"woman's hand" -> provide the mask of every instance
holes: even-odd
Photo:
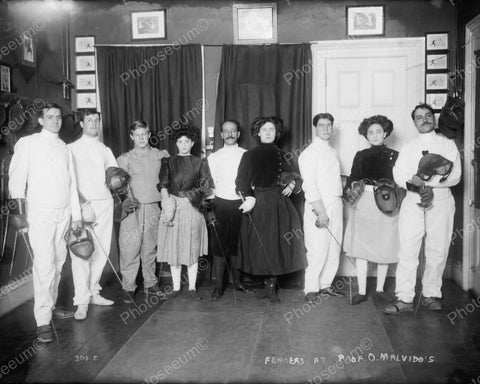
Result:
[[[252,211],[256,204],[256,200],[255,198],[251,196],[247,196],[245,199],[245,201],[240,205],[239,210],[242,210],[243,213],[246,214],[250,213]]]
[[[291,195],[295,187],[295,182],[293,179],[282,191],[282,195],[288,197]]]

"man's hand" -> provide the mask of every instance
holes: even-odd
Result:
[[[315,222],[315,226],[318,228],[328,227],[329,217],[325,214],[320,214],[321,215],[318,215],[316,220]]]
[[[129,197],[127,197],[122,203],[122,208],[124,212],[130,213],[134,211],[139,205],[139,201],[137,199]]]
[[[82,205],[81,210],[82,218],[85,223],[90,224],[94,223],[96,220],[96,218],[94,210],[90,202],[86,202],[86,203]]]
[[[421,206],[425,208],[427,208],[431,206],[434,197],[433,188],[428,186],[424,186],[424,187],[420,189]]]
[[[243,213],[246,214],[250,213],[254,208],[256,204],[256,200],[255,198],[251,196],[247,196],[245,199],[245,201],[240,205],[239,210],[242,210]]]
[[[11,214],[10,219],[9,217],[10,223],[15,230],[21,232],[26,232],[28,231],[28,227],[27,216],[24,214]]]

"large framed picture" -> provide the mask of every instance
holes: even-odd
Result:
[[[94,92],[83,93],[77,92],[77,109],[95,109],[97,106],[96,93]]]
[[[21,59],[20,61],[22,65],[33,67],[36,67],[36,42],[33,36],[29,32],[25,32],[22,37],[23,41],[21,48]]]
[[[0,64],[0,91],[10,92],[11,90],[11,69],[10,67],[6,65]]]
[[[95,36],[76,36],[75,39],[75,53],[91,53],[95,52]]]
[[[233,4],[234,44],[260,44],[277,43],[277,3],[260,3],[258,4]]]
[[[79,72],[95,71],[96,69],[95,60],[95,56],[93,55],[85,55],[83,56],[76,56],[75,60],[76,66],[76,71]]]
[[[448,32],[441,32],[439,33],[427,33],[426,36],[426,50],[447,50],[448,48]]]
[[[166,39],[166,9],[160,9],[162,10],[139,12],[131,12],[131,34],[132,40],[151,39]]]
[[[378,6],[346,6],[346,18],[347,36],[361,37],[362,36],[385,36],[385,6],[382,5]]]

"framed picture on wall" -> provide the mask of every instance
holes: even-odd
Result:
[[[0,91],[10,92],[11,90],[11,69],[10,67],[6,65],[0,64]]]
[[[75,60],[76,66],[76,71],[79,72],[94,71],[96,70],[95,61],[95,56],[93,55],[85,55],[83,56],[76,56]]]
[[[77,74],[76,77],[76,86],[77,90],[94,90],[96,87],[96,75],[94,74]]]
[[[95,52],[95,36],[76,36],[75,39],[75,53],[91,53]]]
[[[427,54],[426,59],[426,66],[427,70],[443,70],[448,68],[448,53],[444,53],[440,54]]]
[[[353,36],[357,37],[366,36],[384,36],[385,32],[385,6],[381,5],[382,6],[346,6],[346,18],[347,36]]]
[[[162,10],[139,12],[131,12],[131,34],[132,40],[151,39],[166,39],[166,9],[160,9]]]
[[[434,110],[441,110],[446,102],[448,93],[446,92],[444,93],[427,93],[426,96],[426,103],[430,105],[431,105]]]
[[[427,33],[426,36],[426,50],[447,50],[448,48],[448,32],[442,32],[440,33]]]
[[[448,74],[446,73],[428,73],[430,74],[426,74],[426,90],[448,90]]]
[[[81,109],[96,108],[97,106],[96,93],[94,92],[83,93],[78,92],[77,95],[77,109]]]
[[[234,39],[234,44],[260,44],[277,43],[277,3],[259,3],[257,4],[233,4],[233,17]]]
[[[21,61],[20,59],[21,64],[26,66],[35,67],[36,65],[36,42],[33,36],[29,33],[24,33],[22,37],[23,42],[21,48]]]

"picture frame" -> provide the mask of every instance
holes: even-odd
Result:
[[[88,72],[95,71],[96,69],[95,55],[83,55],[81,56],[76,56],[75,59],[75,64],[76,72]]]
[[[448,69],[448,53],[446,52],[447,53],[431,54],[427,54],[426,57],[426,69],[429,70],[444,70]]]
[[[438,50],[448,50],[449,42],[449,33],[447,32],[440,32],[436,33],[427,33],[426,36],[426,49],[427,51]]]
[[[161,39],[166,39],[166,8],[153,11],[143,11],[139,12],[133,11],[131,13],[131,36],[132,40]]]
[[[361,37],[366,36],[370,37],[375,36],[385,36],[385,5],[376,5],[374,6],[346,6],[346,35],[352,37]]]
[[[97,100],[96,93],[94,92],[77,92],[77,109],[96,109],[97,105]]]
[[[426,75],[426,90],[448,90],[448,73],[429,73],[427,74]]]
[[[9,92],[11,92],[11,70],[10,66],[2,64],[0,64],[0,91]]]
[[[76,77],[76,89],[79,90],[95,90],[96,88],[96,75],[94,74],[77,74]]]
[[[91,53],[95,52],[95,36],[76,36],[75,39],[75,53]]]
[[[29,32],[25,32],[22,36],[22,43],[20,51],[21,58],[20,59],[20,63],[23,65],[35,68],[36,66],[36,41],[34,37]]]
[[[447,98],[448,92],[443,92],[445,93],[426,93],[426,103],[430,105],[435,110],[441,110],[446,102]]]
[[[234,44],[272,44],[277,43],[278,39],[277,32],[277,3],[258,3],[256,4],[233,4],[233,20]]]

